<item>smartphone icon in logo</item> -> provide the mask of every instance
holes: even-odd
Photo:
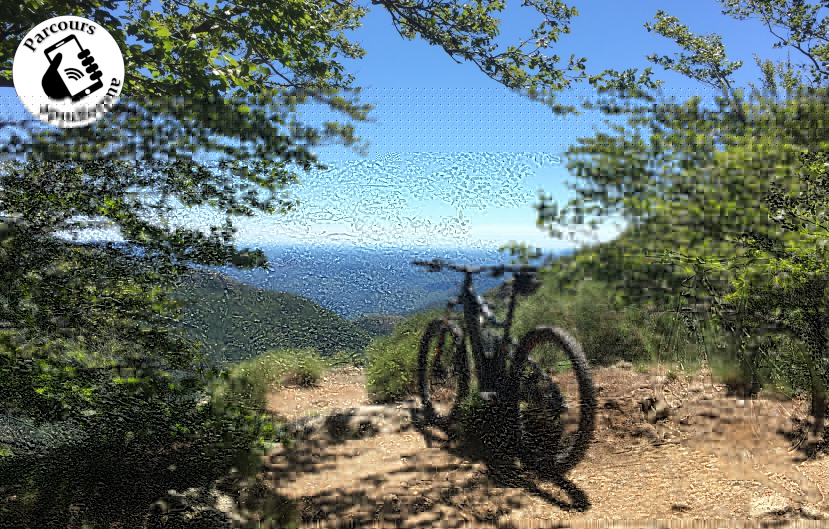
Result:
[[[71,35],[62,39],[44,51],[51,64],[57,53],[62,53],[62,58],[58,73],[71,95],[72,101],[78,101],[104,86],[100,78],[100,71],[87,74],[79,54],[85,51],[75,36]],[[97,77],[93,80],[91,76]]]

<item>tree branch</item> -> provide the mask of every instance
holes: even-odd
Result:
[[[215,17],[211,14],[206,12],[201,12],[202,16],[206,19],[190,29],[189,34],[182,30],[178,32],[175,36],[181,39],[185,39],[190,34],[197,34],[207,32],[215,24],[221,25],[225,20],[219,17]],[[230,10],[230,14],[226,15],[228,18],[234,16],[246,13],[246,8],[239,6],[235,6]],[[180,7],[188,8],[199,11],[189,4],[184,4],[177,0],[171,0]]]
[[[827,72],[822,71],[819,64],[813,56],[801,47],[800,43],[795,44],[789,43],[787,39],[785,39],[776,33],[772,28],[771,21],[767,19],[767,26],[771,34],[783,42],[799,51],[813,62],[818,72],[824,75],[826,75]],[[782,25],[791,31],[792,29],[791,27],[786,25],[781,22],[781,26]],[[817,37],[816,35],[813,36]]]

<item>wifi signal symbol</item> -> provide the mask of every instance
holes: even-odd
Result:
[[[84,76],[83,72],[77,69],[73,68],[66,68],[64,71],[67,77],[72,80],[77,80]]]

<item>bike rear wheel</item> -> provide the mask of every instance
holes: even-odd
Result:
[[[519,386],[515,392],[517,400],[512,407],[518,414],[519,428],[517,432],[522,465],[541,474],[555,473],[562,476],[582,461],[594,436],[596,408],[596,392],[588,362],[578,342],[562,329],[555,327],[538,327],[526,333],[519,342],[510,371],[510,380]],[[533,350],[563,352],[569,367],[563,365],[561,374],[554,376],[562,383],[561,387],[532,360]]]
[[[455,322],[442,319],[435,319],[428,324],[420,341],[418,355],[418,386],[425,418],[430,422],[451,421],[457,414],[461,402],[468,396],[470,379],[469,361],[462,331]]]

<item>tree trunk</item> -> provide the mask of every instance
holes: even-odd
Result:
[[[822,368],[822,363],[826,350],[826,344],[825,329],[821,322],[816,319],[811,319],[808,329],[809,335],[805,341],[807,345],[810,355],[808,363],[812,387],[812,408],[811,413],[815,420],[813,428],[813,432],[816,437],[821,435],[824,429],[824,423],[826,412],[826,394],[821,372]]]

